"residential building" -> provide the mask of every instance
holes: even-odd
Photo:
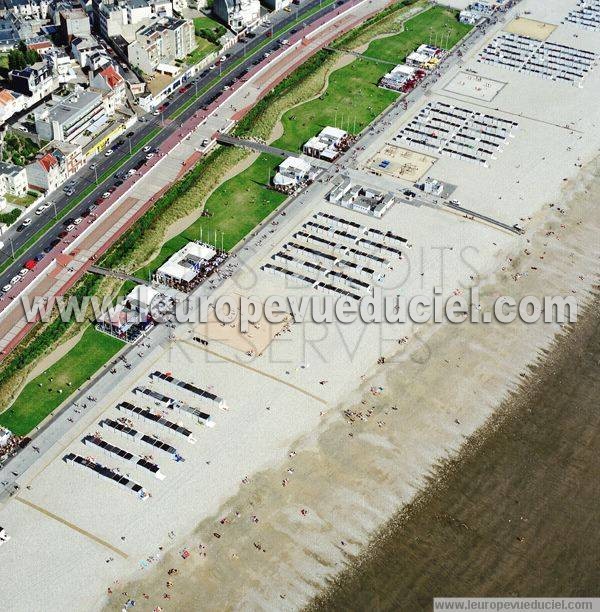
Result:
[[[0,89],[0,125],[9,119],[13,115],[23,110],[26,106],[26,98],[21,94],[5,89]]]
[[[6,17],[0,18],[0,51],[8,51],[14,48],[19,42],[21,40],[18,28],[16,22],[16,18],[12,15],[7,15]]]
[[[101,0],[93,0],[92,4],[95,26],[103,38],[110,42],[115,36],[123,36],[130,41],[134,40],[136,30],[145,25],[149,25],[158,18],[173,17],[173,9],[172,0],[118,0],[114,2],[105,2]]]
[[[283,10],[282,9],[291,4],[291,0],[263,0],[262,4],[273,11]]]
[[[11,84],[11,89],[24,95],[29,96],[33,96],[38,100],[48,95],[57,88],[58,83],[53,77],[52,72],[52,68],[44,62],[39,62],[32,66],[29,66],[21,70],[10,70],[9,77]]]
[[[87,37],[91,37],[90,21],[88,15],[84,10],[77,8],[78,9],[64,10],[60,11],[59,15],[61,35],[62,40],[66,45],[75,38]]]
[[[35,160],[26,166],[27,179],[30,187],[48,193],[52,192],[84,165],[84,159],[81,147],[64,142],[52,141],[39,152]]]
[[[17,17],[22,17],[38,19],[46,19],[48,16],[48,11],[50,3],[49,0],[0,0],[1,13],[4,17],[7,14],[11,14]]]
[[[87,91],[79,88],[65,96],[53,95],[50,101],[34,111],[36,131],[41,140],[56,140],[73,143],[84,137],[91,136],[98,131],[109,120],[103,103],[102,96],[99,92]]]
[[[257,22],[260,17],[260,4],[259,0],[214,0],[213,9],[214,14],[230,28],[235,32],[239,32],[252,25]]]
[[[175,60],[184,58],[196,48],[194,28],[192,21],[183,19],[169,18],[164,18],[155,23],[137,31],[135,41],[128,46],[128,58],[131,65],[139,68],[145,73],[153,73],[159,64],[170,64]]]
[[[4,195],[5,193],[9,193],[18,197],[22,197],[26,195],[28,186],[27,174],[25,168],[13,164],[0,161],[0,195]]]
[[[64,50],[55,48],[46,55],[46,63],[51,69],[53,78],[57,80],[59,84],[61,84],[76,80],[77,76],[73,68],[70,56]]]
[[[95,73],[91,71],[89,77],[90,83],[90,87],[101,91],[107,115],[111,116],[115,114],[117,108],[123,106],[126,102],[126,84],[124,79],[112,64]]]

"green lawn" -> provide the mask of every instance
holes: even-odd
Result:
[[[218,21],[206,16],[198,17],[193,19],[194,26],[196,30],[205,29],[209,29],[218,32],[222,35],[226,32],[226,28]]]
[[[352,133],[358,133],[398,97],[397,93],[379,88],[376,84],[392,66],[358,58],[350,64],[330,74],[328,89],[323,96],[292,109],[283,115],[284,134],[273,145],[292,151],[300,151],[303,144],[327,125],[336,126]],[[449,32],[449,38],[444,34],[443,41],[450,47],[463,37],[470,28],[458,21],[456,11],[436,6],[406,21],[404,32],[372,41],[365,52],[365,56],[402,64],[406,56],[421,44],[430,42],[430,31],[433,33],[432,43],[438,31],[438,45],[441,37],[440,32]]]
[[[397,93],[377,87],[377,83],[388,70],[389,66],[366,60],[358,59],[347,66],[335,71],[330,75],[328,88],[322,96],[292,109],[284,114],[282,118],[284,133],[273,145],[287,150],[298,151],[306,141],[326,126],[336,126],[353,133],[358,133],[398,97]]]
[[[21,206],[26,207],[33,203],[38,196],[31,195],[29,193],[22,197],[20,197],[7,193],[4,196],[8,202],[14,204]]]
[[[405,23],[404,31],[396,35],[379,39],[372,41],[364,55],[392,62],[397,64],[403,62],[408,54],[415,50],[420,44],[431,44],[441,48],[450,49],[467,34],[471,26],[459,22],[457,11],[440,6],[436,6],[412,18]]]
[[[255,226],[282,203],[286,199],[285,195],[265,187],[268,179],[273,176],[274,170],[283,160],[279,157],[265,154],[261,154],[251,166],[222,184],[215,190],[207,200],[204,209],[210,216],[202,216],[182,233],[165,243],[157,257],[148,265],[136,271],[135,275],[141,278],[146,278],[168,259],[174,253],[183,247],[187,242],[195,240],[215,241],[215,229],[217,232],[217,246],[221,248],[221,231],[223,235],[223,248],[228,251],[245,236],[252,231]]]
[[[5,426],[18,435],[24,435],[30,432],[115,354],[119,351],[123,344],[120,340],[99,332],[90,326],[76,345],[64,356],[47,370],[26,385],[11,407],[0,415],[0,425]]]
[[[196,35],[196,40],[197,46],[195,50],[187,56],[186,55],[185,61],[187,65],[191,66],[199,62],[212,52],[218,49],[218,46],[203,38]]]

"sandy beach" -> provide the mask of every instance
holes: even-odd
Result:
[[[158,603],[166,589],[166,580],[172,580],[172,602],[164,602],[163,608],[196,609],[198,596],[211,603],[200,606],[208,610],[293,610],[304,606],[325,582],[349,564],[358,562],[365,543],[381,529],[389,517],[427,485],[439,462],[455,454],[467,438],[522,384],[523,377],[551,345],[557,326],[517,324],[513,326],[487,325],[448,326],[433,333],[424,329],[416,340],[397,351],[397,363],[378,367],[349,399],[322,417],[318,430],[289,444],[289,455],[276,466],[258,473],[212,516],[201,522],[147,577],[124,587],[130,595],[148,594],[151,601]],[[564,191],[565,215],[546,208],[531,221],[529,255],[522,253],[481,283],[483,298],[503,294],[518,295],[572,292],[582,304],[588,300],[597,277],[599,214],[594,202],[600,194],[600,169],[596,161],[582,171],[579,184]],[[178,553],[184,545],[194,552],[184,561]],[[116,610],[122,597],[116,596],[106,609]],[[177,568],[177,577],[169,578],[167,569]],[[376,395],[370,390],[381,386],[384,390]],[[513,281],[516,273],[525,275]]]
[[[323,324],[308,319],[270,337],[262,323],[241,338],[235,327],[219,326],[218,334],[194,324],[181,324],[171,333],[161,327],[130,370],[119,366],[96,382],[93,392],[98,398],[47,455],[22,475],[20,494],[0,508],[0,522],[22,546],[2,548],[0,562],[18,575],[34,577],[27,595],[9,579],[4,597],[10,610],[53,609],[121,609],[129,598],[142,610],[294,610],[304,607],[341,571],[355,563],[390,519],[435,479],[439,465],[458,454],[469,437],[483,429],[509,395],[522,387],[526,375],[563,329],[559,323],[463,324]],[[597,285],[600,178],[597,92],[600,87],[600,69],[596,65],[577,87],[479,62],[479,52],[503,27],[499,23],[405,112],[399,107],[365,134],[357,150],[295,198],[229,262],[228,277],[218,287],[201,286],[197,295],[255,297],[316,295],[316,290],[263,271],[306,225],[326,213],[360,225],[365,236],[388,230],[404,238],[403,255],[381,263],[382,280],[376,282],[388,296],[431,295],[438,286],[445,298],[478,287],[483,311],[499,296],[571,296],[584,305]],[[370,172],[369,161],[386,146],[398,146],[399,134],[433,101],[449,103],[516,126],[482,166],[441,152],[426,174],[451,186],[462,205],[511,225],[518,222],[525,228],[522,236],[433,203],[418,206],[399,201],[380,220],[327,202],[326,196],[342,173],[367,186],[398,191],[413,186],[408,181]],[[206,427],[183,414],[169,416],[190,431],[187,436],[127,412],[130,425],[175,447],[186,460],[177,463],[155,453],[164,481],[120,462],[119,469],[151,494],[143,500],[64,462],[66,453],[89,454],[84,436],[100,431],[104,439],[118,446],[133,443],[103,424],[123,417],[123,400],[156,411],[156,403],[134,392],[141,385],[189,402],[189,395],[150,378],[158,369],[224,398],[226,405],[208,407],[214,427]],[[530,9],[532,18],[558,24],[575,0],[524,0],[519,10]],[[575,41],[572,26],[559,26],[549,38],[600,53],[600,41],[593,32],[580,32]],[[468,69],[490,85],[493,95],[464,84]],[[101,455],[110,466],[118,460]],[[23,547],[36,554],[22,555]]]

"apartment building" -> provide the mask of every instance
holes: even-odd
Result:
[[[9,193],[18,197],[22,197],[26,195],[28,186],[27,174],[25,168],[13,164],[0,161],[0,196]]]
[[[65,96],[53,95],[50,101],[34,111],[36,132],[42,140],[56,140],[69,143],[74,143],[79,140],[94,134],[109,120],[103,101],[101,93],[89,91],[79,88]]]
[[[84,158],[80,146],[64,142],[52,141],[38,153],[36,159],[25,167],[28,183],[31,188],[49,193],[57,189],[67,179],[84,165]]]
[[[177,59],[182,59],[192,52],[196,46],[193,22],[189,20],[172,18],[164,18],[149,26],[144,27],[137,31],[135,39],[128,47],[128,59],[131,65],[139,68],[146,73],[152,73],[160,63],[168,64]]]

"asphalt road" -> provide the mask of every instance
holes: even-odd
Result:
[[[3,235],[4,248],[0,250],[0,265],[11,259],[13,254],[50,221],[58,216],[55,223],[0,274],[0,287],[9,284],[10,280],[24,267],[24,263],[42,253],[64,228],[63,222],[67,219],[80,217],[89,206],[113,185],[117,179],[112,175],[96,185],[96,178],[101,176],[128,155],[135,146],[157,128],[161,131],[149,142],[150,146],[157,147],[165,140],[187,119],[222,91],[223,86],[237,79],[257,60],[262,58],[265,52],[277,48],[280,38],[274,38],[271,44],[256,50],[268,37],[268,32],[275,32],[288,25],[313,8],[321,4],[320,0],[311,0],[302,3],[296,14],[295,8],[289,13],[283,11],[269,17],[269,27],[260,26],[254,29],[256,36],[245,43],[238,43],[227,52],[232,55],[220,65],[219,72],[224,72],[245,54],[250,56],[226,76],[215,75],[216,70],[210,71],[201,78],[197,77],[191,82],[193,86],[183,94],[176,92],[162,116],[146,115],[131,128],[131,138],[121,137],[126,141],[109,157],[99,154],[69,180],[76,180],[75,193],[71,196],[66,196],[61,187],[44,200],[53,204],[40,215],[30,214],[31,224],[20,232],[16,232],[19,222]],[[196,91],[212,83],[209,90],[201,96],[170,124],[162,125],[163,121],[173,115],[195,95]],[[343,0],[322,8],[298,24],[297,28],[310,24],[343,4]],[[91,185],[95,185],[93,191],[63,217],[61,213],[75,197]],[[143,160],[147,153],[140,151],[120,167],[118,172],[125,172]],[[95,170],[89,170],[92,163],[96,164]],[[289,31],[281,37],[288,37]]]

